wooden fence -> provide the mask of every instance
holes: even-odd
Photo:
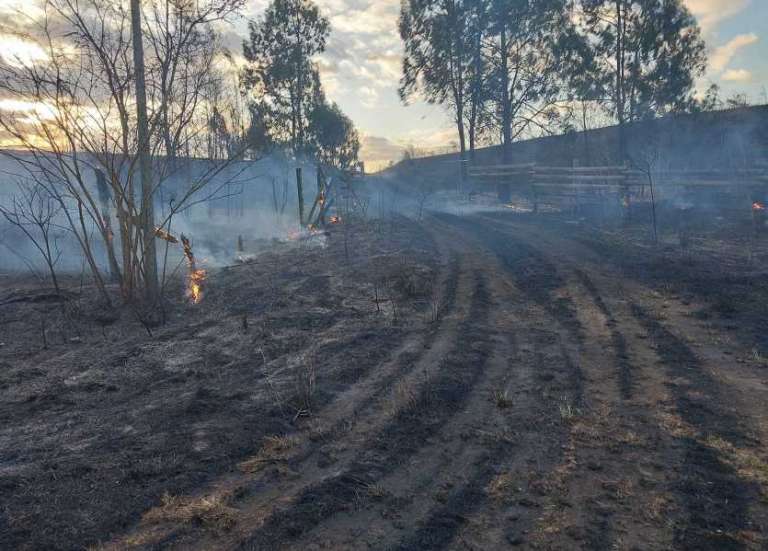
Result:
[[[763,202],[768,194],[768,168],[760,168],[721,170],[684,170],[658,169],[645,171],[625,166],[558,167],[529,164],[501,164],[469,167],[468,174],[475,191],[484,187],[494,187],[501,202],[509,202],[513,191],[527,197],[537,210],[540,201],[546,198],[563,198],[596,194],[615,193],[622,197],[624,204],[628,206],[631,196],[653,184],[658,191],[674,193],[673,189],[682,190],[704,186],[724,188],[730,191],[741,190],[749,193],[753,200]]]

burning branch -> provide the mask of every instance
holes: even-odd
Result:
[[[187,295],[195,305],[201,302],[203,294],[203,286],[207,276],[206,270],[197,268],[195,259],[190,240],[182,233],[180,237],[183,246],[184,254],[187,260],[189,272],[188,278]]]
[[[179,241],[178,239],[167,231],[161,228],[155,228],[155,236],[158,238],[166,241],[173,244],[177,244]]]

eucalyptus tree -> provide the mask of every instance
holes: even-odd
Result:
[[[471,24],[471,0],[404,0],[401,5],[399,32],[404,44],[404,53],[399,93],[403,103],[414,97],[423,97],[427,102],[447,106],[456,125],[463,169],[466,162],[467,139],[466,124],[471,99],[478,99],[467,88],[472,79],[472,71],[478,67],[472,31],[480,31]]]
[[[311,150],[321,162],[342,170],[350,169],[357,162],[360,145],[359,135],[351,119],[343,113],[336,103],[330,103],[323,101],[314,108],[310,116],[310,121],[308,130],[311,141]]]
[[[706,65],[705,47],[697,21],[680,0],[581,0],[581,15],[577,18],[592,48],[595,67],[594,80],[600,91],[601,103],[619,124],[619,154],[623,159],[627,157],[626,124],[642,119],[691,109],[694,105],[693,91],[696,78],[704,72]]]
[[[543,131],[549,131],[553,121],[559,120],[559,108],[568,97],[569,76],[576,66],[573,62],[574,42],[580,39],[573,31],[572,16],[569,3],[565,0],[491,0],[490,11],[488,56],[490,67],[489,87],[491,91],[501,137],[503,160],[508,163],[511,159],[511,143],[523,133],[534,128]]]

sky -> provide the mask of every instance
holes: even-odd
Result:
[[[403,106],[397,95],[401,66],[402,45],[397,29],[400,0],[314,0],[331,22],[331,32],[326,51],[318,60],[326,94],[350,116],[361,133],[363,146],[360,154],[370,168],[377,168],[389,161],[400,159],[404,147],[411,145],[430,150],[448,147],[457,140],[450,119],[442,108],[420,102]],[[768,0],[683,0],[698,20],[708,47],[709,68],[696,87],[703,91],[713,82],[722,87],[724,97],[743,91],[751,101],[767,103],[768,77]],[[269,0],[250,0],[242,17],[235,21],[228,35],[234,53],[238,53],[240,36],[246,36],[246,19],[261,16]],[[19,47],[2,34],[2,16],[12,8],[33,4],[35,0],[0,0],[0,56]]]

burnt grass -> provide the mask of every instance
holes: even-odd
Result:
[[[318,383],[311,407],[320,409],[389,355],[407,331],[427,331],[422,293],[430,286],[401,290],[393,281],[402,275],[394,271],[384,274],[361,253],[347,261],[342,242],[331,238],[327,248],[278,246],[261,254],[256,263],[211,271],[204,303],[193,307],[184,301],[180,285],[172,286],[165,309],[167,323],[148,334],[130,308],[104,309],[90,286],[64,277],[69,295],[63,301],[21,279],[0,279],[0,451],[0,549],[80,549],[103,542],[128,529],[165,494],[184,495],[233,470],[240,461],[257,453],[266,435],[290,433],[294,428],[292,369],[306,358],[314,363]],[[403,218],[385,234],[369,228],[358,232],[358,247],[384,258],[407,256],[421,261],[391,263],[421,283],[430,281],[436,267],[436,250],[427,233]],[[375,311],[370,282],[381,277],[387,291],[400,307],[397,321]],[[271,395],[272,384],[279,388],[282,402]]]
[[[675,534],[675,544],[685,549],[742,549],[745,545],[729,536],[741,530],[753,528],[749,522],[749,504],[761,498],[760,488],[755,482],[745,480],[718,456],[717,451],[693,438],[683,437],[677,438],[684,451],[684,467],[676,492],[688,517]],[[719,389],[718,383],[703,369],[695,355],[685,343],[662,326],[654,316],[637,304],[631,304],[632,313],[649,332],[650,336],[658,345],[658,351],[664,366],[672,380],[669,385],[676,409],[681,417],[705,438],[713,436],[740,447],[754,447],[760,444],[746,435],[748,428],[740,418],[723,406],[729,402]]]
[[[768,301],[768,273],[754,269],[746,262],[745,251],[751,240],[764,245],[768,242],[768,232],[756,235],[749,220],[720,220],[709,212],[687,212],[660,214],[667,223],[660,226],[660,235],[668,238],[661,244],[654,245],[650,237],[647,213],[637,213],[630,222],[611,221],[598,225],[589,220],[577,225],[564,223],[579,217],[557,214],[526,218],[532,223],[556,228],[575,241],[595,251],[606,261],[619,268],[624,277],[653,287],[663,294],[677,295],[685,300],[694,301],[705,305],[695,314],[701,319],[717,325],[730,332],[749,349],[755,349],[768,356],[768,318],[765,314],[765,305]],[[669,242],[675,242],[677,227],[682,224],[703,244],[712,243],[707,250],[700,250],[701,245],[691,245],[687,252]]]
[[[493,332],[487,326],[487,317],[491,299],[480,274],[475,273],[475,284],[468,317],[460,324],[457,341],[436,372],[397,412],[382,430],[369,438],[369,444],[357,454],[350,467],[318,484],[307,487],[288,508],[275,514],[240,547],[244,549],[274,549],[305,534],[320,523],[338,513],[351,510],[364,504],[368,487],[397,469],[426,444],[429,438],[463,408],[472,389],[483,373],[485,365],[491,353]]]

